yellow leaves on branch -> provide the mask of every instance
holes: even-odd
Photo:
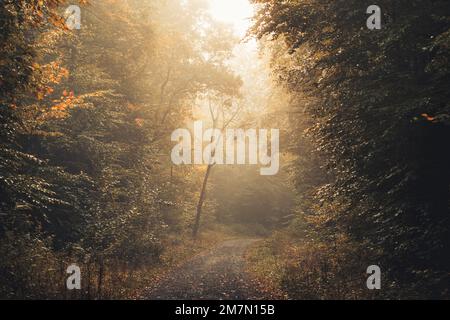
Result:
[[[57,13],[56,9],[67,2],[63,0],[39,0],[39,6],[35,9],[35,14],[42,19],[44,15],[43,9],[45,1],[45,6],[51,9],[53,9],[47,12],[48,20],[54,27],[66,31],[72,31],[68,27],[65,18]],[[79,0],[78,3],[83,6],[88,5],[90,1],[86,0]]]
[[[63,79],[67,79],[69,76],[69,70],[63,67],[61,67],[59,63],[55,61],[45,65],[39,65],[38,63],[34,63],[31,67],[35,74],[41,84],[36,90],[36,98],[39,100],[44,100],[44,98],[50,95],[55,91],[53,85],[59,84]]]
[[[74,107],[82,102],[81,98],[75,96],[73,91],[68,92],[67,90],[63,90],[63,95],[59,101],[58,100],[54,100],[54,102],[58,102],[57,104],[51,107],[49,112],[47,112],[47,119],[51,118],[56,119],[61,119],[65,118],[69,115],[68,110]]]
[[[64,30],[68,30],[64,18],[59,15],[58,10],[60,8],[68,2],[65,0],[40,0],[36,1],[31,1],[27,4],[27,8],[30,16],[29,20],[31,24],[37,26],[49,23],[56,27]],[[81,0],[80,3],[85,1]]]
[[[51,24],[57,28],[68,31],[69,30],[70,30],[67,26],[66,21],[64,18],[56,14],[51,14],[48,19],[48,20]]]
[[[39,117],[39,121],[46,121],[52,119],[62,119],[68,116],[68,110],[76,105],[81,103],[83,99],[75,97],[74,91],[64,90],[59,98],[50,97],[55,94],[55,87],[61,84],[64,80],[69,78],[69,70],[63,67],[59,61],[54,61],[44,65],[34,63],[31,67],[35,74],[36,79],[40,84],[35,91],[35,95],[38,101],[45,101],[50,102],[55,105],[50,107],[40,108],[41,115]]]
[[[31,68],[36,74],[36,76],[41,84],[36,90],[35,94],[38,100],[43,100],[47,96],[54,92],[52,85],[60,84],[63,79],[67,79],[69,76],[69,70],[61,66],[59,62],[55,61],[45,65],[39,65],[38,63],[34,63]]]
[[[63,90],[63,95],[59,101],[58,100],[54,100],[54,102],[59,102],[59,103],[55,105],[50,109],[57,111],[64,111],[71,107],[77,99],[75,98],[74,93],[73,91],[67,92],[67,90]]]

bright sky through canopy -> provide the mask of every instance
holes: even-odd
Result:
[[[250,18],[252,17],[254,12],[252,6],[248,0],[209,0],[210,6],[210,10],[213,17],[219,21],[227,23],[232,24],[234,28],[237,35],[244,37],[247,31],[251,24]]]

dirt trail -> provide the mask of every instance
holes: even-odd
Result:
[[[182,299],[191,300],[199,300],[212,299],[210,300],[264,299],[268,298],[267,294],[257,289],[258,285],[251,281],[245,271],[245,264],[244,255],[247,248],[259,240],[247,239],[228,240],[227,241],[195,257],[180,267],[174,270],[153,290],[146,295],[146,299],[155,300],[178,300]]]

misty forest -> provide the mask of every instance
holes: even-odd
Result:
[[[450,6],[447,0],[278,0],[0,0],[0,299],[347,299],[450,299]],[[197,150],[182,155],[192,163],[174,162],[175,132],[194,132],[195,122],[220,132],[231,129],[260,133],[279,129],[279,153],[269,139],[267,153],[278,167],[266,175],[262,169],[271,167],[258,158],[253,162],[195,162]],[[378,266],[381,272],[381,289],[368,287],[368,266]],[[369,29],[370,5],[380,7],[381,26]],[[69,287],[70,265],[81,272],[80,288]],[[215,137],[199,142],[203,152],[209,141],[211,159],[223,150],[212,147]],[[244,135],[244,158],[251,158],[250,143]],[[193,136],[186,149],[198,146]]]

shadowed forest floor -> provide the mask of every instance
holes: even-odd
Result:
[[[260,240],[254,239],[236,239],[226,241],[211,249],[196,256],[182,266],[173,270],[154,288],[149,290],[143,297],[144,299],[157,300],[176,300],[180,299],[197,300],[201,300],[210,299],[214,300],[271,299],[271,294],[260,289],[261,287],[245,270],[245,252],[252,245]]]

